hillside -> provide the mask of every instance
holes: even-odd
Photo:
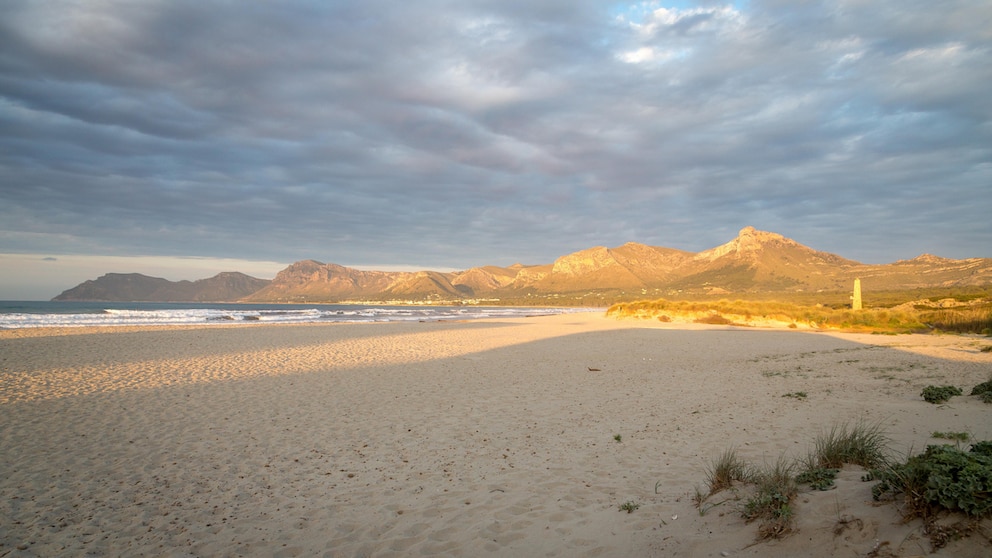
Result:
[[[548,265],[479,266],[460,272],[393,272],[361,270],[314,260],[296,261],[268,282],[239,274],[222,274],[208,280],[174,282],[135,274],[109,274],[60,294],[55,300],[211,301],[278,302],[340,302],[345,301],[535,303],[587,303],[593,306],[624,298],[678,296],[836,293],[850,290],[854,278],[861,278],[864,290],[887,291],[992,285],[992,258],[953,260],[926,254],[888,264],[865,264],[805,246],[779,234],[746,227],[727,243],[697,253],[630,242],[615,248],[597,246],[563,256]]]
[[[236,302],[265,287],[270,281],[252,277],[238,272],[223,272],[211,278],[194,281],[182,281],[174,282],[161,278],[151,277],[136,273],[125,274],[109,273],[95,280],[89,280],[54,297],[54,301],[107,301],[130,302]]]

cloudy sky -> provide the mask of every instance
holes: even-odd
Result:
[[[686,1],[630,2],[581,0],[428,0],[420,1],[6,0],[0,4],[0,298],[46,298],[105,272],[139,272],[175,279],[206,277],[228,269],[268,278],[290,262],[308,258],[371,269],[463,269],[478,265],[537,264],[588,247],[636,242],[697,251],[725,243],[748,224],[865,263],[884,263],[928,253],[955,258],[992,257],[992,7],[988,0]]]

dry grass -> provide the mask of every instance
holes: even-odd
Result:
[[[676,301],[658,299],[614,304],[607,311],[607,315],[624,318],[643,318],[670,321],[676,318],[706,323],[737,323],[760,319],[803,324],[813,327],[852,330],[867,330],[907,332],[941,331],[965,333],[980,333],[992,330],[992,301],[959,308],[935,309],[929,307],[900,309],[882,308],[867,308],[856,312],[848,308],[834,308],[820,305],[808,306],[789,302],[728,300],[706,301]]]

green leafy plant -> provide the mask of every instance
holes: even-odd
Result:
[[[803,472],[796,476],[796,481],[801,484],[809,484],[813,489],[823,491],[829,490],[834,486],[834,482],[840,469],[830,468],[814,468]]]
[[[624,511],[628,513],[632,513],[640,507],[640,504],[633,501],[627,501],[619,506],[619,511]]]
[[[872,471],[871,479],[881,481],[872,488],[873,497],[877,500],[887,493],[903,494],[906,498],[911,516],[931,519],[939,511],[959,512],[974,518],[992,516],[992,441],[975,443],[968,452],[952,445],[929,445],[924,453],[911,457],[904,463]]]
[[[957,396],[963,393],[961,389],[957,387],[948,385],[940,386],[929,385],[922,390],[921,395],[924,399],[926,401],[932,404],[940,404],[946,402],[953,396]]]
[[[980,441],[972,444],[971,448],[971,452],[980,455],[988,456],[992,456],[992,441]]]
[[[619,434],[615,434],[613,438],[615,441],[619,443],[622,442],[622,436]]]
[[[780,538],[793,530],[793,512],[791,504],[798,492],[798,488],[793,474],[794,464],[780,458],[774,465],[758,471],[753,475],[757,491],[743,503],[742,515],[746,521],[762,520],[758,532],[759,539]]]

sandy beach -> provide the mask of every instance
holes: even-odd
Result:
[[[992,375],[992,353],[980,352],[992,339],[964,336],[850,334],[616,320],[595,312],[541,317],[455,322],[0,331],[0,557],[29,556],[839,556],[917,556],[931,554],[919,521],[904,523],[895,503],[874,503],[860,467],[845,467],[833,491],[802,491],[796,505],[796,532],[782,540],[755,542],[756,524],[746,524],[731,502],[700,515],[692,496],[705,482],[707,465],[729,447],[756,463],[805,454],[815,437],[836,425],[861,420],[882,425],[896,454],[907,455],[936,442],[932,432],[967,432],[975,440],[992,440],[992,406],[966,395],[932,406],[919,396],[926,384],[954,384],[968,390]],[[981,531],[940,550],[942,556],[992,556],[988,520]],[[626,501],[640,504],[632,514],[618,510]],[[782,397],[800,391],[806,398]]]

